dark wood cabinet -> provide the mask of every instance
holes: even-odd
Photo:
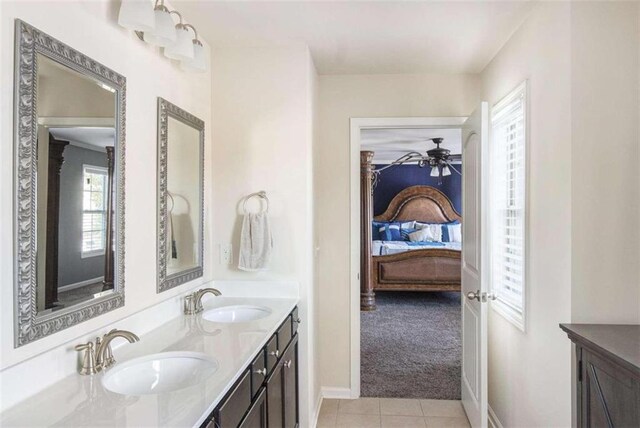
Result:
[[[576,369],[576,394],[577,402],[575,419],[578,427],[606,427],[611,428],[640,427],[640,326],[630,325],[561,324],[561,328],[566,332],[575,345]]]
[[[283,373],[283,403],[284,425],[287,428],[293,428],[297,427],[299,423],[298,394],[297,395],[298,387],[298,340],[296,335],[283,355],[282,359]]]
[[[259,392],[255,400],[246,416],[239,427],[243,428],[261,428],[266,426],[267,422],[267,411],[266,390],[263,386]]]
[[[297,326],[299,322],[296,307],[293,312],[295,317],[289,314],[264,347],[259,350],[250,364],[212,413],[201,426],[208,428],[294,428],[299,425],[298,374],[298,345]]]

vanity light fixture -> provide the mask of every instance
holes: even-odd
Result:
[[[162,47],[170,46],[176,42],[177,36],[173,20],[171,17],[171,13],[165,5],[160,2],[156,2],[154,9],[155,27],[152,31],[144,32],[143,39],[146,42],[150,44]]]
[[[153,31],[155,27],[155,22],[154,11],[148,0],[122,0],[118,18],[119,25],[130,30],[133,30],[146,32]]]
[[[162,0],[156,0],[153,8],[149,0],[122,0],[118,22],[123,27],[134,30],[140,39],[150,44],[164,48],[164,55],[168,58],[180,61],[181,70],[192,72],[203,72],[207,70],[208,66],[206,50],[199,38],[196,29],[190,24],[184,24],[182,15],[177,10],[169,10]],[[175,23],[171,15],[178,15],[179,23]],[[191,36],[190,29],[194,32],[194,37]]]
[[[179,19],[179,23],[175,25],[176,42],[164,48],[164,55],[168,58],[181,61],[191,61],[194,57],[194,45],[188,28],[183,22],[182,15],[176,11],[172,11],[169,13],[177,15]]]

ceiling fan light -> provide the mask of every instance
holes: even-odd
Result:
[[[438,166],[436,165],[431,168],[430,176],[432,177],[436,177],[440,176],[440,172]]]
[[[190,61],[194,59],[194,46],[192,37],[188,29],[179,23],[176,27],[177,38],[175,44],[164,48],[164,55],[168,58],[181,61]]]
[[[442,169],[442,176],[447,176],[451,175],[451,171],[448,165],[445,165]]]
[[[118,24],[123,27],[131,30],[140,31],[153,31],[155,27],[154,7],[148,0],[123,0],[120,7],[118,18]]]
[[[159,6],[154,10],[155,20],[155,29],[152,31],[145,32],[143,37],[144,41],[150,44],[162,47],[167,47],[173,45],[176,41],[176,31],[174,22],[168,9],[163,6]]]

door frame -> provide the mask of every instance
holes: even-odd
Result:
[[[349,222],[350,236],[350,385],[349,396],[339,398],[360,398],[361,380],[360,372],[361,368],[360,343],[361,336],[360,321],[360,222],[361,218],[360,211],[360,152],[361,144],[360,137],[362,129],[407,128],[461,128],[468,117],[389,117],[367,118],[350,118],[350,218]]]

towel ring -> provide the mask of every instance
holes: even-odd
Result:
[[[266,202],[266,210],[263,212],[268,213],[269,211],[269,200],[265,191],[260,191],[258,192],[252,193],[248,195],[244,198],[243,206],[243,210],[244,214],[248,214],[249,213],[246,206],[247,202],[253,197],[258,197],[262,199]]]
[[[171,208],[169,208],[166,210],[170,213],[172,212],[175,206],[175,202],[173,197],[170,192],[167,191],[167,196],[168,198],[171,202]]]

